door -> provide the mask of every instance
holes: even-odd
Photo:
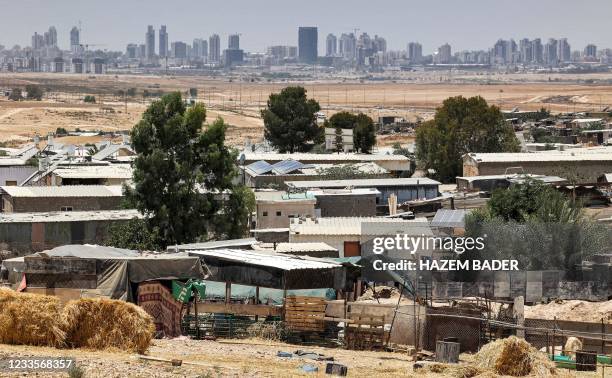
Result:
[[[360,256],[360,245],[358,241],[345,241],[344,244],[344,257],[351,257]]]

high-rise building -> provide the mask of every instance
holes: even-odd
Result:
[[[298,32],[298,50],[299,62],[309,64],[316,63],[318,56],[318,27],[299,27]]]
[[[584,57],[587,58],[596,58],[597,56],[597,46],[593,44],[589,44],[585,47],[584,52]]]
[[[138,51],[138,47],[136,44],[130,43],[132,44],[128,44],[126,48],[126,57],[129,59],[136,59],[137,57]]]
[[[175,42],[172,42],[171,47],[172,53],[172,57],[175,58],[179,59],[183,59],[187,57],[187,44],[183,42],[179,41]]]
[[[533,47],[532,43],[529,39],[525,38],[521,40],[520,39],[519,46],[520,58],[520,62],[524,64],[528,64],[532,62],[533,60]]]
[[[71,29],[70,34],[70,48],[73,53],[76,53],[80,48],[80,33],[79,29],[75,26]]]
[[[232,50],[236,50],[240,49],[240,35],[238,34],[232,34],[228,36],[228,49]]]
[[[571,48],[568,42],[567,38],[562,38],[558,40],[557,51],[557,57],[560,63],[561,62],[567,62],[571,61]]]
[[[168,35],[166,27],[166,25],[161,25],[159,32],[159,47],[158,52],[160,57],[167,57],[168,55]]]
[[[372,48],[374,53],[379,52],[385,53],[387,50],[387,44],[386,39],[377,35],[375,35],[374,39],[372,42]]]
[[[39,34],[36,32],[35,32],[31,39],[31,46],[33,50],[38,50],[44,47],[44,36]]]
[[[221,47],[220,46],[220,39],[219,35],[215,34],[213,34],[213,35],[209,37],[209,42],[208,46],[209,50],[208,53],[209,61],[214,62],[220,62]]]
[[[345,59],[351,61],[355,59],[357,46],[355,34],[351,33],[347,34],[343,33],[340,38],[339,45],[339,54]]]
[[[326,40],[326,56],[330,57],[331,56],[336,56],[337,52],[337,38],[333,33],[332,35],[331,33],[327,35]]]
[[[493,60],[495,64],[505,64],[507,63],[506,59],[507,55],[507,43],[505,40],[499,39],[495,44],[492,51],[493,55]]]
[[[138,47],[138,58],[143,59],[147,58],[146,57],[146,45],[144,44],[140,44]]]
[[[553,66],[557,65],[558,61],[558,57],[557,53],[558,49],[558,41],[552,38],[544,45],[543,54],[543,59],[544,63]]]
[[[540,38],[537,38],[532,41],[532,50],[533,58],[532,62],[538,64],[543,62],[543,47]]]
[[[420,63],[422,60],[422,46],[420,43],[416,42],[410,42],[408,45],[407,50],[408,60],[412,63]]]
[[[206,58],[208,55],[208,43],[205,39],[197,38],[193,40],[192,49],[192,55],[193,57],[202,58]]]
[[[268,55],[278,60],[287,59],[295,59],[297,56],[297,46],[290,46],[278,45],[276,46],[271,46],[267,48],[267,55]]]
[[[439,47],[438,50],[436,57],[436,63],[443,64],[447,64],[451,62],[452,53],[451,46],[447,43],[445,43],[445,44]]]
[[[45,35],[45,43],[47,47],[57,47],[57,31],[55,27],[51,26],[48,31]]]
[[[146,57],[149,59],[153,58],[155,55],[155,31],[152,25],[149,25],[145,36],[146,53]]]

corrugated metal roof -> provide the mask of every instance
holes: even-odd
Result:
[[[22,187],[14,186],[0,186],[1,191],[6,193],[12,197],[115,197],[122,196],[122,186],[117,185],[113,186],[83,185],[69,185],[65,186],[26,186]]]
[[[310,191],[306,192],[316,197],[323,196],[332,196],[355,195],[379,195],[381,192],[374,188],[355,188],[351,189],[327,189]]]
[[[301,235],[322,235],[329,236],[352,235],[386,235],[395,234],[432,235],[432,231],[426,218],[417,218],[413,220],[402,220],[389,218],[367,217],[329,217],[331,218],[303,219],[296,218],[291,219],[290,228],[290,234]]]
[[[302,256],[295,256],[272,253],[268,253],[260,251],[237,250],[229,249],[210,249],[212,250],[189,251],[189,254],[203,257],[205,263],[207,257],[212,257],[223,260],[232,261],[253,265],[271,267],[287,271],[292,270],[317,269],[331,269],[341,267],[341,264],[314,258]]]
[[[130,151],[131,152],[133,152],[132,148],[128,145],[122,144],[110,144],[92,156],[93,161],[94,160],[103,160],[122,149],[126,149]]]
[[[297,202],[302,201],[310,201],[314,202],[316,200],[313,196],[306,193],[293,193],[289,194],[284,191],[256,191],[254,192],[257,202],[288,202],[293,201]]]
[[[457,210],[441,209],[436,212],[436,213],[431,223],[431,227],[465,227],[465,215],[467,214],[466,210],[461,209]]]
[[[136,210],[132,209],[126,210],[108,210],[86,211],[45,212],[13,213],[0,213],[0,223],[35,223],[84,221],[107,220],[127,220],[135,218],[143,218],[143,215]]]
[[[426,185],[440,185],[440,182],[427,178],[381,178],[379,179],[361,179],[339,180],[324,180],[302,181],[286,181],[285,184],[290,187],[305,189],[314,188],[335,188],[358,187],[389,187],[394,186],[398,187]]]
[[[25,165],[27,161],[19,158],[11,158],[1,157],[0,160],[0,166],[14,166]]]
[[[216,241],[205,242],[184,244],[176,246],[168,246],[167,251],[175,251],[178,249],[179,251],[196,250],[217,249],[224,248],[248,247],[250,248],[253,243],[257,243],[255,238],[244,238],[242,239],[236,239]]]
[[[468,154],[463,158],[468,158],[478,162],[492,162],[490,163],[501,162],[507,163],[516,162],[552,162],[557,161],[561,162],[574,161],[612,161],[612,148],[607,147],[601,148],[582,148],[572,149],[565,151],[546,151],[530,153],[472,153]]]
[[[304,174],[308,175],[312,175],[319,174],[320,171],[324,171],[331,168],[340,167],[350,167],[356,169],[359,173],[376,174],[384,175],[390,172],[386,169],[373,162],[363,162],[361,163],[335,164],[310,164],[309,166],[301,168],[300,171]]]
[[[279,253],[311,252],[328,252],[330,251],[335,252],[339,251],[337,249],[325,243],[319,242],[291,243],[285,242],[277,243],[275,247],[273,243],[254,243],[252,246],[253,250],[264,251],[269,251]]]
[[[107,178],[128,179],[132,177],[132,168],[127,164],[113,164],[109,165],[84,165],[64,166],[60,166],[53,171],[53,174],[63,178]]]
[[[366,154],[343,153],[339,154],[323,154],[301,153],[286,154],[274,153],[255,153],[245,151],[243,153],[246,161],[258,161],[262,160],[270,162],[275,162],[292,159],[304,162],[317,161],[328,161],[351,162],[386,161],[409,161],[408,157],[401,155],[388,155]]]

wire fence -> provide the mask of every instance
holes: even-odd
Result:
[[[489,342],[512,335],[520,336],[536,348],[545,353],[556,363],[557,367],[579,371],[601,371],[603,377],[612,376],[612,334],[608,330],[609,325],[602,319],[601,323],[593,323],[539,319],[526,319],[524,324],[519,324],[515,318],[500,316],[493,318],[484,317],[480,314],[459,313],[441,309],[430,308],[427,312],[425,330],[423,334],[423,347],[428,350],[435,350],[437,341],[448,341],[461,343],[461,352],[477,352],[481,347]],[[574,337],[580,340],[579,350],[567,349],[565,344],[569,337]]]

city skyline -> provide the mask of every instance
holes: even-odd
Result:
[[[594,0],[598,12],[588,12],[579,5],[563,0],[545,0],[532,4],[522,0],[513,1],[514,7],[484,8],[485,1],[476,0],[462,6],[451,3],[444,7],[445,12],[441,14],[439,6],[392,1],[376,2],[378,17],[369,17],[371,12],[363,12],[359,1],[326,3],[315,0],[305,9],[305,4],[287,5],[276,0],[270,0],[264,10],[248,2],[233,1],[226,4],[215,4],[214,8],[202,3],[195,4],[189,12],[158,12],[165,3],[157,0],[148,1],[147,5],[109,1],[104,4],[82,3],[70,0],[54,3],[24,1],[17,4],[0,0],[0,5],[10,17],[0,23],[0,43],[9,49],[15,44],[28,47],[34,32],[42,33],[52,26],[57,28],[57,45],[63,49],[69,49],[70,29],[81,22],[81,43],[105,44],[104,49],[124,52],[128,43],[143,43],[147,25],[152,25],[157,33],[162,25],[167,25],[169,42],[181,41],[189,43],[195,38],[207,38],[218,33],[224,41],[231,34],[241,33],[241,46],[245,51],[264,52],[267,47],[275,45],[298,45],[298,26],[318,26],[318,55],[325,55],[326,37],[330,33],[339,38],[343,34],[359,29],[358,33],[367,32],[372,36],[378,34],[387,40],[389,50],[406,50],[407,43],[414,41],[423,44],[423,54],[431,54],[447,42],[454,50],[488,50],[498,39],[530,39],[567,38],[574,50],[581,50],[591,43],[603,48],[612,46],[612,39],[606,25],[606,9],[612,12],[612,4],[606,1]],[[515,8],[521,25],[507,13]],[[528,5],[533,12],[520,12],[521,4]],[[196,22],[194,15],[205,14],[204,22]],[[531,22],[535,18],[546,18],[546,23]],[[236,15],[237,2],[242,12]],[[461,33],[456,33],[457,26],[463,29]],[[401,12],[410,9],[408,13]]]

